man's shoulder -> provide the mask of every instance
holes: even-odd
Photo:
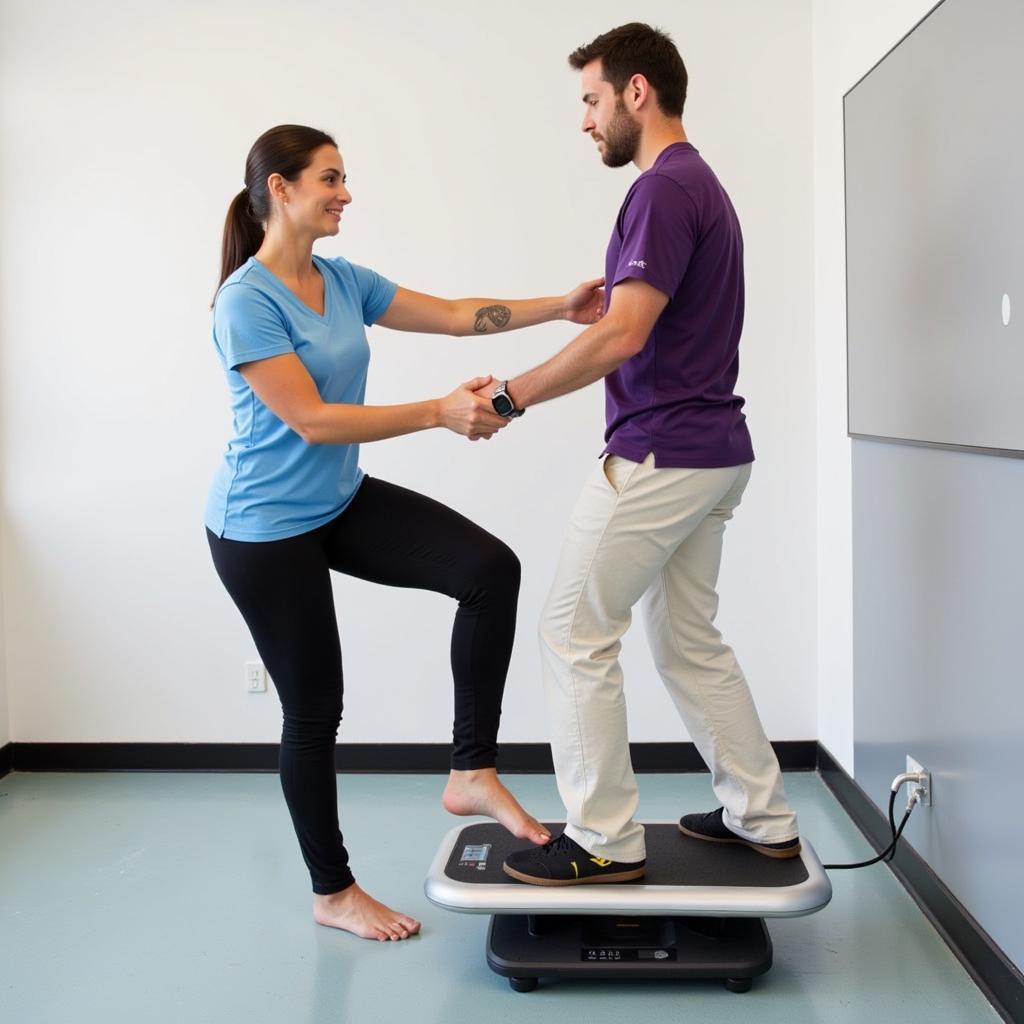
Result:
[[[668,208],[680,211],[693,211],[696,206],[693,191],[693,185],[697,179],[689,179],[658,167],[652,167],[640,175],[632,184],[623,201],[621,211],[623,215],[647,208]]]
[[[718,183],[717,176],[695,147],[687,146],[672,147],[657,160],[647,173],[651,175],[670,180],[682,188],[693,191],[709,183]]]

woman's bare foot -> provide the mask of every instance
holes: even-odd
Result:
[[[382,941],[400,941],[420,932],[421,924],[414,919],[391,909],[377,901],[354,884],[341,891],[328,895],[314,894],[314,919],[319,924],[348,931],[360,937]]]
[[[543,845],[552,839],[548,830],[524,810],[509,790],[501,782],[494,767],[468,771],[451,771],[442,799],[442,804],[450,813],[458,815],[483,815],[493,818],[503,825],[518,838],[528,839],[538,845]]]

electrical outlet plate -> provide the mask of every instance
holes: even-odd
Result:
[[[257,693],[266,692],[267,686],[267,680],[265,667],[260,661],[250,661],[245,663],[245,679],[247,692],[252,693]]]
[[[924,774],[926,780],[921,783],[910,784],[910,793],[919,788],[923,790],[920,801],[921,805],[930,807],[932,804],[932,794],[931,773],[908,754],[906,757],[906,772],[911,773]]]

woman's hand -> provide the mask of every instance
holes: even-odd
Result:
[[[487,386],[492,380],[491,375],[476,378],[461,385],[444,398],[440,399],[440,425],[474,441],[481,438],[488,439],[499,430],[508,425],[508,420],[495,412],[490,401],[473,393]]]
[[[565,319],[577,324],[588,325],[598,322],[603,314],[604,306],[604,277],[581,283],[565,297]]]

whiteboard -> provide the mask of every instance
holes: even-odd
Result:
[[[1024,456],[1024,3],[1019,0],[944,0],[844,96],[847,288],[848,424],[852,435]]]

